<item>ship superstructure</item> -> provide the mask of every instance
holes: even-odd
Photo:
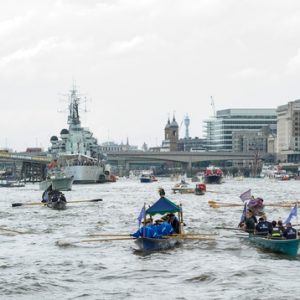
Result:
[[[60,139],[56,136],[52,136],[50,140],[51,144],[49,151],[53,158],[58,160],[59,164],[64,170],[65,173],[71,176],[74,176],[74,183],[93,183],[105,181],[105,176],[109,176],[109,171],[105,164],[104,155],[101,151],[96,138],[94,138],[92,132],[87,128],[82,127],[79,114],[79,107],[81,99],[75,86],[74,85],[68,96],[69,103],[68,110],[69,110],[68,119],[69,129],[62,129],[60,133]]]

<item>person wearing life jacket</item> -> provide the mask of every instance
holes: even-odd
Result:
[[[269,234],[272,234],[272,229],[269,222],[268,222],[263,218],[265,217],[261,217],[260,216],[259,221],[255,228],[255,231],[257,235],[266,236]]]
[[[283,237],[287,239],[296,239],[297,237],[297,233],[296,229],[293,228],[290,222],[286,224],[286,228],[284,232],[283,233]]]
[[[277,227],[277,223],[274,219],[274,221],[272,221],[272,237],[277,238],[283,237],[282,236],[282,232],[278,226]]]

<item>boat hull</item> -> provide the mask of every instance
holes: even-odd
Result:
[[[143,183],[150,183],[153,181],[149,178],[140,178],[140,182]]]
[[[222,178],[222,176],[216,175],[208,175],[210,176],[205,176],[204,179],[205,183],[208,184],[221,184]]]
[[[73,184],[83,184],[94,183],[105,182],[105,178],[104,171],[102,166],[94,165],[88,166],[90,165],[80,165],[76,166],[66,166],[64,169],[65,174],[70,177],[73,176],[74,178]]]
[[[140,237],[135,240],[135,243],[141,251],[157,251],[171,249],[180,244],[181,243],[181,239],[172,237],[168,238],[157,239],[153,238],[146,238]]]
[[[298,252],[299,244],[300,240],[298,239],[292,239],[288,240],[284,239],[272,239],[251,235],[249,237],[250,242],[263,249],[265,249],[273,252],[278,253],[284,254],[290,256],[296,256]]]
[[[66,201],[56,201],[54,202],[49,202],[47,203],[47,207],[48,207],[55,210],[65,210],[66,208]]]
[[[72,188],[73,181],[73,177],[67,177],[65,178],[59,178],[47,180],[40,182],[39,186],[40,190],[46,190],[52,183],[52,188],[53,190],[66,191],[70,191]]]
[[[177,192],[181,194],[188,194],[195,193],[195,189],[191,188],[172,188],[173,193],[177,193]]]

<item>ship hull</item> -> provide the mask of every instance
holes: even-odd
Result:
[[[73,179],[73,177],[67,177],[63,178],[58,178],[50,179],[40,182],[39,187],[40,190],[46,190],[51,184],[53,190],[66,191],[71,191],[72,187]]]
[[[93,165],[89,165],[83,166],[85,165],[81,165],[77,166],[67,166],[64,168],[64,172],[69,176],[73,176],[74,178],[73,184],[77,184],[99,183],[105,181],[105,177],[103,167],[101,166]]]
[[[222,180],[222,176],[216,175],[208,175],[210,176],[205,176],[204,179],[206,184],[220,184]]]

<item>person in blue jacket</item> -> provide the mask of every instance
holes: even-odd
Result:
[[[270,226],[269,222],[267,222],[262,216],[261,218],[260,216],[259,221],[255,228],[257,236],[258,235],[267,236],[268,234],[272,234],[272,228]]]
[[[170,223],[169,223],[165,220],[161,220],[160,224],[155,226],[155,229],[158,237],[160,237],[170,235],[174,233],[173,227],[172,227]]]
[[[157,234],[155,230],[153,229],[153,225],[151,219],[147,220],[145,225],[138,229],[135,233],[131,234],[130,235],[136,238],[142,237],[151,238],[157,238]]]
[[[290,222],[286,224],[286,229],[284,231],[282,235],[287,239],[295,239],[297,238],[297,234],[296,229],[293,228]]]

